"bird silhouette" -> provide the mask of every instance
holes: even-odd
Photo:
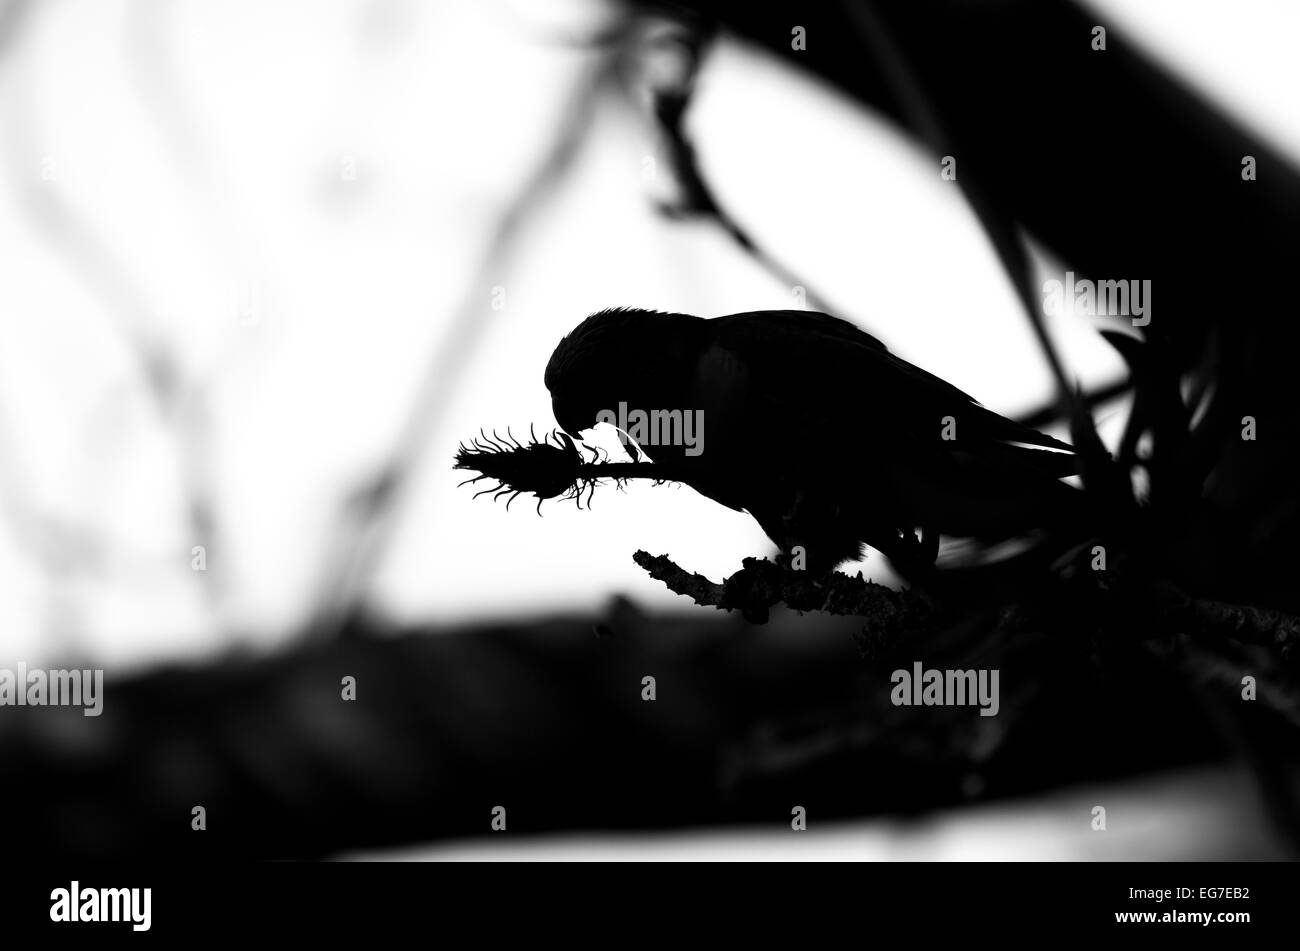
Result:
[[[941,534],[995,542],[1026,535],[1077,511],[1082,493],[1059,480],[1077,470],[1077,458],[1067,444],[988,410],[958,388],[892,354],[880,341],[847,321],[820,312],[758,311],[706,319],[686,314],[619,308],[593,313],[560,341],[547,364],[544,378],[558,425],[575,438],[601,420],[632,411],[691,414],[701,427],[692,446],[650,428],[651,444],[639,447],[675,479],[728,508],[748,512],[780,550],[782,563],[820,573],[862,556],[864,544],[882,552],[905,576],[934,566]]]

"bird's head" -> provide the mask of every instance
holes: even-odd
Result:
[[[685,408],[695,363],[705,332],[703,319],[689,315],[620,308],[593,313],[560,341],[547,364],[544,380],[552,398],[553,413],[561,428],[573,436],[595,425],[601,411],[617,412],[621,402],[634,409]]]

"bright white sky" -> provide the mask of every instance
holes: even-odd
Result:
[[[602,9],[596,2],[553,4],[329,0],[254,2],[70,0],[37,6],[0,64],[0,666],[82,651],[103,662],[138,663],[282,641],[311,611],[341,503],[394,440],[426,364],[464,300],[476,300],[483,334],[465,358],[464,385],[444,407],[378,582],[379,602],[400,622],[429,622],[596,606],[617,590],[650,608],[676,602],[630,562],[642,547],[718,579],[770,547],[753,521],[677,488],[598,489],[594,512],[472,502],[449,465],[457,443],[482,427],[551,425],[541,373],[554,342],[592,309],[631,304],[710,315],[790,305],[792,296],[707,226],[667,223],[649,210],[641,166],[650,144],[635,119],[607,102],[561,191],[521,240],[521,254],[490,276],[478,272],[491,227],[540,159],[567,101],[588,79],[597,54],[539,40],[539,29],[579,24]],[[1049,396],[1049,379],[994,256],[955,188],[940,182],[933,162],[838,96],[757,51],[724,41],[707,62],[691,119],[706,173],[754,235],[836,305],[903,355],[1005,412],[1021,411]],[[1209,2],[1107,0],[1098,21],[1141,28],[1146,44],[1300,158],[1299,67],[1291,46],[1300,26],[1300,5],[1279,0]],[[204,456],[179,444],[177,420],[158,413],[137,366],[140,340],[171,355],[188,407],[183,418],[209,427]],[[1119,364],[1083,321],[1058,321],[1054,329],[1074,371],[1087,382],[1110,378]],[[194,537],[184,514],[185,458],[215,491],[220,542]],[[191,546],[208,543],[208,577],[190,571]],[[506,309],[490,307],[495,286],[506,288]]]

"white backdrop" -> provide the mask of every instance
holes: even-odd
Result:
[[[429,622],[596,606],[617,590],[650,607],[674,600],[630,562],[640,547],[717,578],[770,547],[752,521],[679,488],[640,486],[596,493],[594,512],[472,502],[449,465],[457,443],[483,427],[552,425],[541,373],[554,342],[591,310],[620,304],[715,314],[790,305],[792,296],[709,225],[669,223],[651,210],[643,161],[652,150],[645,123],[614,96],[599,100],[575,162],[502,259],[484,262],[495,229],[554,144],[568,105],[589,86],[603,53],[546,41],[547,31],[583,28],[607,14],[599,3],[408,2],[67,0],[33,5],[4,38],[0,59],[0,665],[85,654],[104,664],[132,665],[282,643],[317,605],[345,499],[390,452],[435,355],[453,353],[459,383],[440,389],[420,461],[374,584],[377,604],[399,622]],[[722,200],[769,250],[893,349],[1008,414],[1048,398],[1049,378],[993,253],[955,188],[940,181],[936,164],[858,107],[757,50],[724,39],[705,63],[690,121],[703,166]],[[1300,5],[1280,0],[1205,2],[1097,3],[1099,22],[1139,27],[1145,45],[1298,158],[1300,69],[1293,51]],[[1073,372],[1088,383],[1111,379],[1120,365],[1084,321],[1057,320],[1053,328]],[[206,572],[192,570],[193,546],[206,546]]]

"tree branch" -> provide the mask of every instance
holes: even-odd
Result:
[[[742,569],[718,584],[699,574],[685,571],[666,555],[654,556],[639,549],[633,556],[634,561],[650,575],[676,593],[689,597],[698,604],[726,610],[740,610],[746,618],[756,623],[764,623],[773,604],[783,603],[798,612],[813,611],[866,618],[871,628],[890,629],[905,625],[914,631],[928,626],[936,612],[935,606],[928,598],[913,590],[896,591],[886,586],[838,572],[820,576],[784,567],[764,559],[745,558]]]

